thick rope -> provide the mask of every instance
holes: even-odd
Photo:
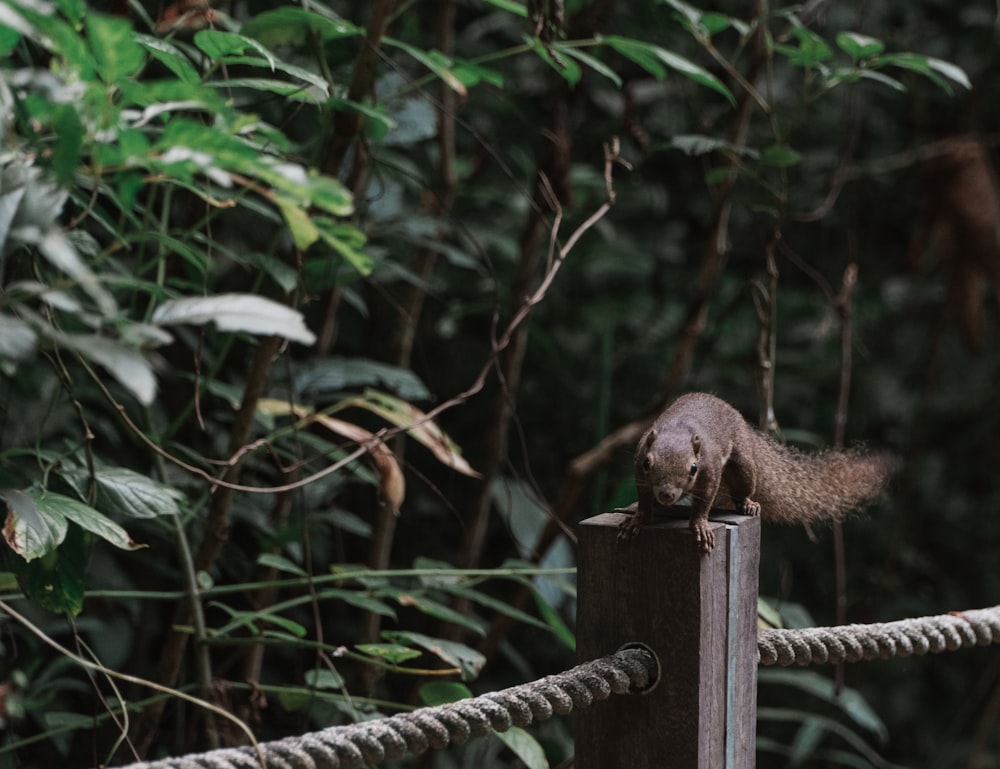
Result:
[[[251,747],[234,748],[129,765],[126,769],[257,769],[262,755],[269,769],[352,769],[363,764],[378,764],[409,752],[418,754],[489,733],[548,719],[555,714],[564,715],[615,694],[640,692],[655,684],[659,665],[651,652],[643,648],[630,648],[543,679],[473,698],[353,725],[341,726],[259,745],[260,755]],[[850,662],[925,654],[1000,643],[1000,606],[884,623],[801,629],[767,629],[758,631],[759,662],[762,666]]]
[[[586,707],[611,695],[641,692],[655,683],[657,664],[652,654],[644,648],[627,648],[614,654],[532,682],[473,698],[353,725],[333,727],[316,732],[258,745],[269,769],[350,769],[365,764],[378,764],[409,752],[417,754],[488,734],[491,730],[505,731],[513,726],[523,726]],[[260,757],[252,747],[240,747],[129,765],[128,769],[260,769]]]
[[[884,623],[801,629],[761,629],[757,635],[760,665],[801,665],[863,661],[950,651],[977,645],[984,646],[1000,642],[1000,606]]]

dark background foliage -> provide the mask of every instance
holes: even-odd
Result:
[[[716,3],[704,13],[681,3],[566,2],[564,31],[533,37],[533,23],[510,2],[385,2],[294,5],[304,16],[272,16],[275,4],[53,3],[57,28],[18,9],[4,34],[6,206],[46,232],[64,233],[87,269],[72,273],[31,234],[3,233],[2,488],[34,493],[43,518],[53,491],[117,521],[148,550],[115,549],[75,525],[34,562],[5,547],[5,598],[49,636],[113,669],[188,689],[243,717],[262,740],[416,703],[423,680],[387,666],[483,668],[462,678],[478,693],[536,677],[571,665],[572,576],[526,579],[532,570],[573,566],[572,544],[557,527],[632,501],[631,450],[642,424],[679,392],[704,389],[728,399],[755,423],[769,401],[782,438],[809,449],[833,445],[838,412],[845,417],[844,440],[895,451],[904,463],[885,501],[843,525],[846,616],[838,618],[833,531],[765,527],[760,592],[791,624],[882,621],[994,605],[1000,586],[996,565],[1000,410],[997,341],[1000,206],[993,169],[997,9],[990,4],[809,2],[803,7]],[[994,766],[999,755],[1000,667],[992,648],[867,664],[845,670],[860,705],[836,704],[829,670],[802,671],[797,683],[762,676],[759,765]],[[106,762],[122,729],[105,716],[118,702],[100,674],[91,679],[10,616],[3,616],[0,659],[7,766]],[[121,685],[134,710],[128,733],[137,750],[163,756],[242,740],[235,729],[175,700],[138,712],[150,690]],[[291,405],[374,432],[430,411],[481,479],[460,473],[412,439],[387,439],[403,467],[404,497],[390,456],[359,456],[336,472],[310,479],[366,440]],[[173,300],[209,296],[217,315],[236,291],[268,298],[262,328],[165,323],[156,311]],[[584,232],[523,322],[510,322],[551,270],[550,237],[558,248],[606,200],[604,152],[619,137],[614,207]],[[441,765],[516,765],[512,752],[491,739],[424,760]],[[97,11],[129,23],[106,34],[150,36],[132,65],[95,43]],[[554,766],[572,752],[570,723],[552,722],[534,732]],[[842,282],[851,264],[848,408],[837,407],[844,373]],[[686,74],[612,46],[607,36],[695,63]],[[125,495],[138,481],[94,482],[109,467],[154,480],[147,505]],[[761,311],[774,310],[772,382],[762,379]],[[316,340],[295,345],[295,326],[273,304],[296,307]],[[9,202],[22,187],[51,202],[49,214]],[[208,477],[260,488],[296,486],[264,494],[212,489]],[[204,29],[242,33],[244,42],[220,53]],[[192,580],[205,589],[202,620],[188,610]],[[333,583],[329,575],[362,564],[375,571]],[[42,609],[53,578],[67,603]],[[822,715],[838,719],[854,740],[825,730]],[[442,659],[416,634],[452,643]],[[451,567],[495,570],[490,577],[452,576]],[[143,395],[141,372],[155,373],[157,396]],[[16,164],[41,172],[26,183],[9,175]],[[204,644],[185,644],[175,625],[192,628]],[[849,44],[885,44],[852,59]],[[154,59],[154,38],[177,47]],[[792,708],[791,722],[768,718],[778,708]],[[115,299],[107,308],[89,276]],[[10,346],[25,327],[33,342]]]

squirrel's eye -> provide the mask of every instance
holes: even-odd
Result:
[[[697,473],[698,467],[697,468],[697,463],[692,463],[689,471],[691,476],[693,476]]]
[[[652,459],[648,455],[643,458],[642,466],[644,471],[649,471],[652,467]]]

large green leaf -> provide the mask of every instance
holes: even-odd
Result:
[[[7,513],[4,529],[4,537],[10,547],[27,561],[50,554],[61,544],[66,536],[69,521],[122,549],[133,550],[142,547],[134,542],[122,528],[93,508],[72,498],[54,492],[30,489],[26,491],[10,490],[0,493],[7,503]]]
[[[301,8],[289,6],[266,11],[257,14],[244,23],[241,29],[242,35],[254,38],[266,46],[272,49],[282,45],[305,45],[310,42],[310,35],[316,35],[322,40],[329,40],[361,34],[362,29],[347,21]]]
[[[20,563],[14,558],[14,566],[20,585],[26,596],[50,611],[75,615],[81,611],[85,593],[85,577],[89,546],[88,537],[78,526],[70,526],[60,547],[42,558]]]
[[[153,323],[165,325],[184,324],[204,325],[212,322],[222,331],[246,332],[251,334],[279,336],[308,345],[314,344],[315,337],[306,327],[301,313],[287,306],[261,296],[235,293],[169,300],[158,306],[151,317]]]
[[[181,81],[188,84],[196,84],[200,82],[200,75],[179,47],[165,39],[136,33],[135,39],[150,55],[166,67]]]
[[[57,493],[33,490],[28,492],[35,500],[39,510],[43,516],[54,518],[63,518],[74,523],[118,548],[128,550],[135,550],[145,546],[134,542],[124,529],[96,510],[82,502]]]
[[[707,70],[682,56],[659,46],[641,41],[617,36],[607,36],[600,39],[606,44],[644,69],[658,79],[662,79],[666,73],[665,67],[675,71],[691,80],[724,96],[730,103],[735,105],[735,99],[729,89],[714,75]]]
[[[536,738],[522,728],[514,726],[504,732],[497,732],[496,736],[510,749],[515,753],[528,769],[548,769],[549,765],[543,748]]]
[[[68,526],[65,518],[61,516],[55,517],[43,515],[33,495],[17,490],[8,490],[0,493],[7,505],[3,534],[5,540],[12,550],[26,561],[31,561],[52,552],[65,538]]]
[[[98,490],[96,506],[108,513],[114,513],[136,518],[150,518],[166,515],[176,515],[180,513],[179,503],[185,499],[184,493],[127,468],[115,467],[95,470],[93,478]],[[62,470],[61,474],[80,496],[85,496],[91,480],[90,474],[86,469],[77,467]]]
[[[92,12],[86,16],[86,32],[94,58],[98,67],[97,71],[102,80],[110,84],[116,83],[135,74],[143,66],[145,59],[145,51],[136,40],[132,25],[124,18],[107,16]]]
[[[150,364],[142,352],[129,345],[114,339],[94,334],[63,334],[52,329],[48,330],[40,329],[41,333],[50,337],[59,345],[79,353],[82,357],[103,367],[144,406],[152,403],[156,393],[156,379]]]

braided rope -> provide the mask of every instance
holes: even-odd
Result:
[[[474,698],[353,725],[341,726],[258,745],[268,769],[353,769],[363,764],[378,764],[409,752],[418,754],[487,734],[492,730],[503,731],[587,707],[614,694],[634,693],[650,688],[658,677],[658,662],[646,648],[628,648],[549,677]],[[1000,606],[883,623],[800,629],[767,629],[758,631],[759,662],[762,666],[851,662],[926,654],[1000,643]],[[259,769],[260,757],[253,747],[240,747],[128,765],[125,769]]]
[[[861,625],[857,624],[822,628],[760,630],[757,635],[760,665],[803,665],[826,663],[854,662],[944,652],[977,645],[983,646],[1000,642],[1000,606],[883,623]]]
[[[492,730],[505,731],[513,726],[520,727],[589,706],[614,694],[637,693],[655,683],[657,664],[650,651],[640,648],[627,648],[616,653],[532,682],[473,698],[353,725],[333,727],[321,731],[260,744],[260,749],[269,769],[352,769],[363,764],[378,764],[409,752],[418,754],[487,734]],[[241,747],[133,764],[126,769],[260,769],[259,756],[253,747]]]

